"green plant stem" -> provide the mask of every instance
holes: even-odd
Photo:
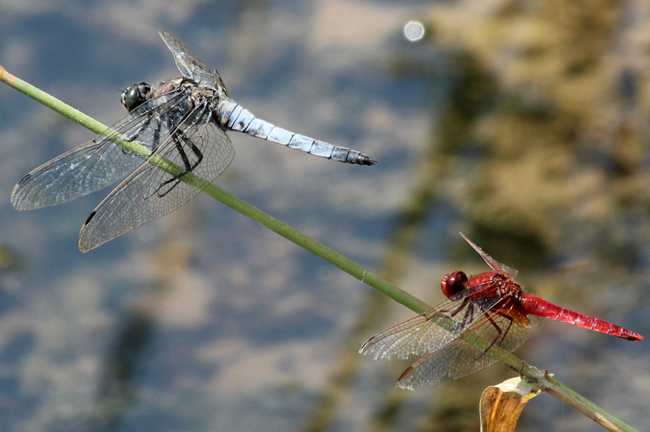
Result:
[[[374,288],[417,313],[422,314],[431,308],[430,306],[335,251],[314,240],[295,229],[218,187],[209,182],[202,191],[224,204],[266,227]],[[511,353],[500,361],[513,369],[519,371],[528,378],[536,381],[540,388],[548,392],[586,415],[605,428],[612,431],[636,431],[634,429],[598,406],[557,381],[543,374],[534,373],[529,367],[522,370],[523,362]],[[37,101],[97,134],[103,133],[108,127],[37,88],[12,75],[0,65],[0,80]],[[147,149],[133,142],[123,143],[116,138],[115,142],[130,151],[142,154],[148,153]],[[183,180],[200,187],[204,187],[205,180],[192,175],[185,175]],[[173,173],[176,168],[166,160],[149,161]]]

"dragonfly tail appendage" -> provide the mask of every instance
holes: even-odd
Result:
[[[574,325],[583,328],[618,337],[624,339],[632,341],[639,341],[645,339],[641,335],[624,328],[605,321],[569,310],[558,306],[531,294],[523,294],[520,301],[526,313],[535,315]]]
[[[363,153],[347,148],[337,146],[302,135],[285,130],[257,117],[237,103],[232,100],[225,100],[219,104],[220,124],[229,129],[246,133],[252,136],[276,143],[317,156],[345,163],[371,166],[378,162]]]

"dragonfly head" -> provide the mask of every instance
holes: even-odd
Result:
[[[121,101],[125,108],[130,112],[137,108],[149,99],[152,88],[150,84],[144,82],[140,82],[132,85],[126,88],[121,94]]]
[[[454,295],[459,293],[467,288],[468,279],[466,274],[461,271],[456,271],[448,275],[447,275],[442,279],[441,284],[441,288],[446,297],[450,298]]]

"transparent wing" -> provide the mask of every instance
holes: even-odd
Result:
[[[539,320],[533,316],[528,316],[520,310],[514,300],[509,298],[494,306],[492,310],[478,316],[460,337],[453,340],[445,346],[441,346],[422,357],[406,370],[398,380],[396,386],[406,389],[412,389],[424,384],[431,384],[440,380],[446,376],[456,379],[466,376],[481,370],[497,362],[522,345],[529,337],[533,329],[539,325]],[[492,347],[488,354],[484,348],[480,349],[467,341],[476,338],[484,347]]]
[[[484,260],[488,266],[492,268],[495,272],[500,273],[513,278],[517,277],[518,271],[514,268],[500,263],[494,259],[486,253],[479,247],[471,241],[461,232],[459,233],[472,247]]]
[[[166,214],[185,204],[225,170],[234,158],[234,150],[227,135],[214,123],[210,122],[211,114],[208,106],[202,106],[192,112],[164,142],[152,157],[161,156],[182,169],[188,163],[192,166],[191,173],[203,179],[198,189],[148,162],[144,164],[125,180],[104,199],[90,216],[81,230],[78,244],[81,251],[86,252],[131,230],[136,227]]]
[[[99,190],[123,178],[140,166],[148,155],[140,155],[128,152],[110,140],[119,137],[126,142],[136,140],[152,152],[156,135],[164,135],[165,131],[157,130],[155,124],[151,120],[153,113],[164,113],[184,103],[187,98],[184,92],[175,91],[153,98],[128,114],[94,139],[44,164],[24,176],[14,188],[11,199],[12,205],[19,210],[32,210],[64,203]]]
[[[359,352],[365,355],[372,355],[374,359],[390,359],[394,356],[401,359],[407,359],[411,354],[418,355],[423,355],[440,349],[462,335],[482,312],[478,306],[470,301],[469,297],[461,295],[459,300],[446,300],[439,304],[428,312],[394,326],[374,336],[364,343]],[[494,290],[491,285],[485,288],[485,298],[482,303],[484,310],[491,309],[500,299],[493,294]],[[472,292],[477,292],[475,287]]]
[[[159,34],[167,46],[172,52],[178,69],[185,78],[189,78],[198,83],[214,84],[216,79],[215,74],[210,71],[205,64],[204,64],[188,51],[186,47],[175,37],[164,30],[159,30]]]

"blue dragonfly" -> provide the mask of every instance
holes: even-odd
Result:
[[[162,29],[159,34],[171,52],[182,76],[156,85],[140,82],[126,88],[121,95],[121,101],[129,113],[94,139],[40,166],[23,177],[12,192],[11,202],[17,210],[32,210],[64,203],[99,190],[126,177],[92,212],[82,227],[78,241],[79,249],[83,252],[91,250],[143,224],[167,214],[185,204],[202,190],[182,180],[189,172],[205,180],[204,187],[222,174],[233,160],[235,153],[226,130],[238,131],[317,156],[345,163],[369,166],[377,163],[374,159],[355,150],[337,146],[283,129],[257,117],[230,98],[220,75],[216,70],[211,71],[174,36]],[[147,150],[143,153],[131,152],[118,145],[116,141],[137,142]],[[159,168],[152,160],[165,160],[179,168],[170,172]]]

